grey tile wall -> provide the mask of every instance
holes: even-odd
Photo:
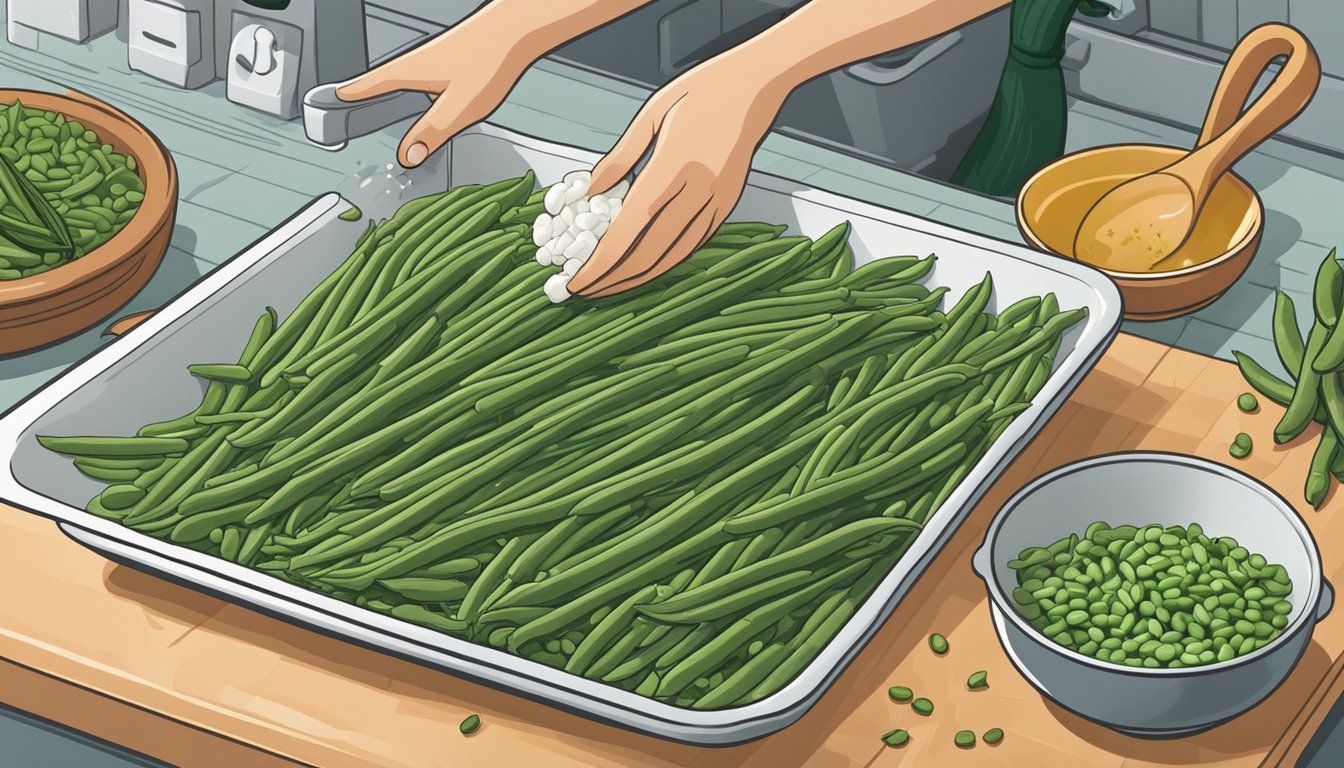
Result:
[[[1251,29],[1264,23],[1272,21],[1287,21],[1289,0],[1238,0],[1237,5],[1238,31],[1243,35]]]
[[[1150,25],[1154,30],[1192,40],[1199,40],[1200,26],[1201,0],[1151,0],[1149,5],[1150,13]]]
[[[1230,49],[1234,47],[1239,37],[1239,0],[1201,0],[1199,17],[1200,21],[1200,29],[1199,40],[1204,43]]]
[[[1305,32],[1314,42],[1325,72],[1344,77],[1344,0],[1289,0],[1288,21]]]

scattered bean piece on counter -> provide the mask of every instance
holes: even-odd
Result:
[[[469,735],[479,730],[481,723],[481,717],[477,714],[472,714],[463,720],[459,727],[460,732],[465,735]]]
[[[1259,403],[1254,394],[1248,392],[1240,395],[1237,401],[1238,408],[1243,412],[1248,413],[1253,413],[1257,411],[1259,407]]]
[[[969,676],[967,683],[967,687],[972,690],[980,690],[989,688],[986,671],[978,671]]]
[[[958,748],[968,749],[974,747],[976,742],[976,737],[973,731],[967,730],[961,730],[956,733],[954,737],[954,742]]]
[[[895,729],[888,732],[881,737],[883,742],[888,746],[893,747],[901,747],[909,741],[909,733],[903,729]]]
[[[999,728],[993,728],[983,733],[982,740],[987,744],[993,745],[1001,742],[1004,736],[1004,731]]]
[[[911,704],[912,708],[916,713],[927,716],[931,714],[934,710],[934,705],[928,698],[917,698]]]
[[[929,636],[929,645],[933,652],[939,655],[947,654],[949,647],[948,642],[944,636],[938,633],[935,633]]]
[[[902,686],[894,686],[889,689],[889,696],[893,702],[908,703],[913,697],[913,693],[910,688]]]
[[[1253,446],[1252,438],[1245,432],[1238,433],[1229,447],[1229,454],[1235,458],[1245,458],[1251,454]]]

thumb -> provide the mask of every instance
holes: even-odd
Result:
[[[605,193],[630,174],[634,167],[650,147],[656,135],[656,121],[642,109],[632,121],[624,133],[611,149],[593,169],[589,193],[591,195]]]
[[[399,148],[399,160],[405,168],[417,167],[455,135],[484,117],[491,110],[474,101],[464,104],[449,91],[439,96],[430,108],[407,132]]]

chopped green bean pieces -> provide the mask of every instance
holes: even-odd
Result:
[[[881,738],[884,744],[890,747],[899,747],[904,745],[908,742],[910,737],[908,732],[903,729],[895,729],[884,734]]]
[[[1094,521],[1080,538],[1074,534],[1044,547],[1027,547],[1014,562],[1018,584],[1011,597],[1021,615],[1051,641],[1071,650],[1116,665],[1151,668],[1193,667],[1229,661],[1250,653],[1274,641],[1286,627],[1292,583],[1285,568],[1251,552],[1230,537],[1209,536],[1200,526],[1114,526]]]
[[[1245,458],[1251,454],[1253,447],[1253,442],[1248,433],[1238,433],[1229,447],[1229,454],[1235,458]]]
[[[459,729],[462,734],[467,735],[474,733],[480,728],[482,722],[480,716],[476,714],[471,714],[459,724]]]

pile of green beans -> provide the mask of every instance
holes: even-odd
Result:
[[[1276,639],[1288,624],[1292,586],[1286,569],[1246,550],[1230,537],[1208,537],[1199,526],[1110,526],[1100,521],[1089,525],[1081,539],[1075,533],[1044,547],[1027,547],[1008,565],[1017,572],[1018,585],[1011,594],[1019,612],[1046,636],[1061,645],[1106,662],[1133,667],[1160,668],[1192,667],[1227,661],[1249,654]]]
[[[723,709],[775,693],[812,661],[903,554],[926,522],[1046,382],[1063,335],[1084,313],[1060,310],[1054,297],[1028,298],[992,315],[989,276],[942,311],[946,290],[924,288],[934,257],[896,256],[855,269],[845,224],[815,239],[784,236],[784,226],[727,223],[684,263],[655,281],[617,296],[552,305],[540,289],[551,271],[536,267],[530,227],[543,202],[531,175],[486,186],[466,186],[408,203],[391,220],[369,224],[355,249],[282,323],[271,310],[261,315],[236,362],[191,367],[208,388],[193,412],[144,427],[133,437],[41,437],[88,475],[111,484],[87,508],[143,533],[257,569],[354,604],[680,706]]]
[[[1243,376],[1250,385],[1271,401],[1285,407],[1285,412],[1275,429],[1274,440],[1281,444],[1297,439],[1313,421],[1322,427],[1304,487],[1305,500],[1316,510],[1323,505],[1334,480],[1344,480],[1344,451],[1340,448],[1344,434],[1344,330],[1340,326],[1341,306],[1344,302],[1344,273],[1332,248],[1319,267],[1313,289],[1313,321],[1305,340],[1297,322],[1294,302],[1285,292],[1277,292],[1272,321],[1276,352],[1283,367],[1291,376],[1291,383],[1279,378],[1250,356],[1238,351],[1233,352]]]
[[[18,102],[0,106],[0,162],[17,175],[9,184],[0,183],[0,280],[33,276],[81,257],[107,242],[131,220],[143,201],[145,189],[134,158],[121,154],[81,123],[55,112],[34,110]],[[49,208],[59,219],[56,223],[34,215],[34,208]],[[19,184],[40,194],[40,199],[34,200],[17,189]]]

